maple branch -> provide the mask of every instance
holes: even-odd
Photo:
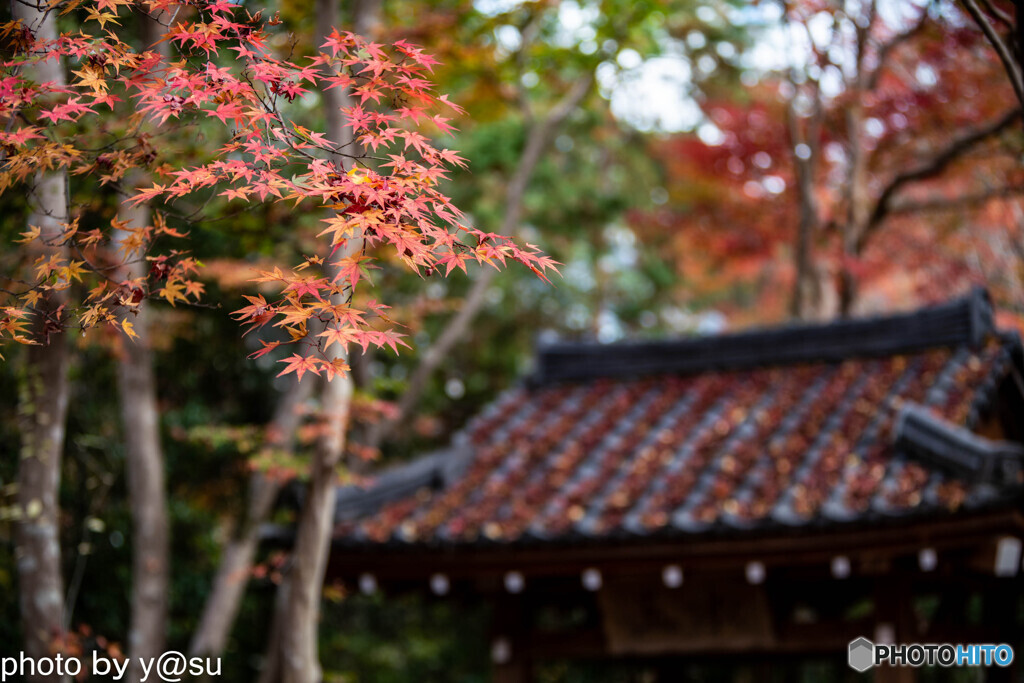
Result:
[[[1024,105],[1024,80],[1022,76],[1020,65],[1012,53],[1011,49],[985,16],[975,0],[963,0],[964,5],[997,54],[1004,67],[1016,95],[1020,103]]]
[[[973,130],[953,140],[930,159],[907,171],[897,174],[885,187],[879,195],[865,228],[858,237],[856,243],[856,252],[861,253],[868,240],[878,228],[891,209],[891,203],[896,193],[904,186],[910,183],[936,176],[940,173],[952,162],[981,142],[1001,132],[1021,117],[1022,111],[1020,107],[1015,107],[988,125]]]
[[[889,211],[889,215],[910,214],[925,212],[938,212],[978,206],[986,203],[991,200],[1013,197],[1024,194],[1024,185],[1014,184],[996,187],[977,192],[963,194],[955,197],[939,197],[916,201],[905,201],[893,204]]]
[[[1012,16],[994,5],[990,0],[981,0],[982,4],[987,12],[1009,28],[1013,30],[1014,24]]]
[[[898,34],[879,48],[877,56],[877,63],[867,80],[867,89],[874,90],[877,86],[881,75],[892,51],[922,31],[927,24],[929,17],[928,7],[926,4],[922,9],[920,17],[911,28]]]
[[[533,116],[532,105],[521,77],[525,70],[526,54],[527,49],[539,35],[543,13],[535,12],[521,32],[520,46],[516,54],[517,73],[520,77],[516,79],[516,90],[520,109],[528,122],[532,122]]]
[[[1010,29],[1014,29],[1014,22],[1012,16],[994,5],[990,0],[981,0],[985,10],[995,17],[999,21],[1004,24]]]
[[[16,120],[20,117],[23,118],[21,114],[21,110],[20,108],[9,115],[4,131],[6,133],[10,133]],[[7,158],[7,149],[0,149],[0,164]],[[15,69],[13,72],[16,76],[19,70]]]
[[[1020,263],[1024,263],[1024,243],[1017,236],[1013,234],[1009,225],[1007,225],[1007,240]],[[1010,206],[1016,218],[1016,222],[1018,226],[1024,225],[1024,211],[1021,210],[1020,202],[1013,202]]]
[[[176,6],[172,15],[166,22],[149,12],[141,6],[137,6],[135,9],[150,20],[166,28],[170,28],[173,24],[181,8],[181,5]],[[165,15],[167,11],[161,10],[156,14]]]
[[[472,285],[458,312],[447,324],[439,337],[423,353],[422,358],[410,377],[406,389],[399,400],[397,414],[391,420],[383,420],[372,426],[368,434],[366,446],[377,449],[384,437],[409,419],[425,388],[428,380],[460,340],[467,334],[470,324],[486,304],[486,295],[496,275],[496,270],[488,268],[482,271]],[[594,73],[589,73],[576,81],[542,120],[535,121],[531,127],[518,165],[507,187],[504,213],[500,233],[504,235],[515,235],[518,231],[523,209],[523,201],[528,184],[554,134],[571,112],[579,105],[590,90],[594,80]]]

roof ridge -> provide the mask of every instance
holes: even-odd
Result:
[[[590,342],[556,342],[539,346],[531,384],[541,384],[562,381],[668,373],[677,374],[812,362],[840,361],[853,357],[882,356],[931,348],[967,345],[975,347],[996,331],[991,299],[986,289],[977,287],[964,297],[904,313],[866,318],[839,320],[822,324],[801,324],[764,328],[721,335],[660,341],[601,344]]]
[[[968,480],[1000,484],[1018,484],[1020,474],[1024,468],[1024,445],[1007,441],[989,439],[933,414],[926,407],[913,403],[908,403],[900,410],[894,432],[894,444],[897,448],[923,461],[940,467]]]
[[[413,495],[422,488],[436,490],[445,488],[462,473],[471,455],[465,448],[452,447],[421,456],[385,469],[370,477],[366,485],[349,485],[338,487],[335,508],[335,521],[346,521],[372,514],[388,503]]]

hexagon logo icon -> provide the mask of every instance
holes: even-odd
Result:
[[[859,637],[849,643],[848,654],[848,662],[850,667],[858,672],[864,672],[873,666],[874,662],[874,644],[869,640],[863,637]]]

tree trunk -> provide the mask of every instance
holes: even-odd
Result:
[[[317,642],[321,592],[332,535],[337,482],[336,470],[344,452],[352,390],[351,376],[347,375],[324,383],[321,406],[324,431],[315,447],[308,488],[298,523],[289,576],[288,595],[281,631],[281,659],[282,679],[284,683],[316,683],[321,680]]]
[[[29,347],[19,397],[19,422],[21,434],[21,455],[17,481],[18,489],[17,502],[22,515],[16,529],[16,551],[20,604],[26,656],[34,658],[47,656],[63,637],[65,630],[63,606],[64,593],[59,532],[59,489],[69,391],[67,375],[68,355],[63,334],[56,334],[47,345]],[[63,195],[63,179],[57,175],[39,181],[33,194],[42,204],[47,196]],[[59,681],[60,677],[54,676],[29,678],[33,681]],[[36,226],[44,217],[35,212],[31,219]]]
[[[158,657],[165,649],[169,585],[169,525],[163,454],[160,437],[160,422],[152,357],[149,342],[149,313],[144,301],[132,321],[138,339],[124,339],[117,365],[117,378],[124,433],[129,505],[132,523],[132,569],[131,616],[128,641],[130,662],[129,680],[142,679],[141,661]],[[124,199],[118,216],[131,228],[141,228],[150,223],[150,211],[144,203],[131,207]],[[129,264],[118,271],[116,279],[129,280],[143,276],[145,262],[130,263],[143,257],[142,251],[125,255]],[[128,237],[125,231],[117,231],[115,242]]]
[[[839,313],[843,318],[851,316],[858,294],[858,282],[849,261],[860,257],[861,235],[865,232],[870,213],[865,152],[862,146],[861,134],[863,116],[859,95],[846,110],[850,160],[847,191],[847,215],[843,230],[843,253],[846,260],[840,265],[839,296]]]
[[[842,234],[844,261],[840,266],[840,280],[838,284],[840,316],[845,318],[851,316],[858,294],[858,280],[851,267],[851,261],[860,257],[862,235],[866,232],[871,213],[867,150],[863,142],[864,118],[863,104],[867,88],[867,73],[864,66],[864,59],[869,33],[876,17],[876,0],[872,0],[863,11],[864,15],[857,24],[855,57],[856,61],[855,75],[848,87],[852,96],[849,107],[845,108],[849,162],[847,182],[847,215]]]
[[[190,643],[190,654],[194,656],[220,656],[224,651],[240,607],[254,563],[259,540],[259,523],[267,518],[280,489],[279,484],[260,473],[250,475],[248,508],[242,532],[225,543],[210,594],[205,602],[199,625]]]
[[[265,666],[260,678],[261,683],[281,680],[286,683],[317,683],[322,677],[318,653],[318,628],[322,587],[332,536],[336,490],[336,470],[344,454],[353,386],[351,374],[323,384],[320,407],[324,428],[314,450],[309,482],[296,528],[296,538],[288,571],[278,593]],[[355,146],[350,129],[345,126],[345,119],[339,110],[349,104],[348,92],[340,87],[323,92],[328,139],[355,154]],[[380,0],[362,0],[353,6],[352,31],[364,35],[376,31],[379,26]],[[316,45],[322,45],[339,21],[336,0],[317,0],[315,5]],[[359,245],[351,240],[337,258],[342,258],[358,251]],[[329,277],[335,276],[335,268],[328,262],[325,269]],[[335,303],[344,304],[344,297],[335,296]],[[335,162],[343,166],[343,160],[339,157]]]
[[[170,529],[158,406],[149,331],[149,313],[147,303],[142,301],[131,321],[137,336],[136,340],[123,339],[122,350],[117,360],[117,380],[124,433],[129,505],[132,519],[132,569],[131,612],[128,640],[129,680],[141,680],[143,675],[142,662],[157,658],[165,650],[170,572]],[[125,195],[119,207],[119,220],[124,221],[127,229],[141,229],[151,223],[151,212],[147,204],[132,205]],[[122,281],[140,278],[146,275],[145,250],[143,246],[138,251],[125,254],[125,264],[115,272],[114,279]],[[140,14],[142,38],[146,46],[158,45],[157,49],[166,57],[166,43],[158,43],[163,28],[152,18]],[[137,171],[129,178],[128,187],[136,187],[146,182],[145,174]],[[115,244],[131,236],[127,230],[117,230],[113,237]]]
[[[64,622],[64,598],[59,531],[59,489],[69,393],[67,370],[69,359],[64,334],[52,324],[66,300],[66,292],[51,290],[36,306],[33,332],[40,345],[28,347],[19,394],[19,422],[21,441],[17,500],[21,515],[16,530],[16,552],[20,604],[26,656],[34,658],[48,656],[62,639],[67,626]],[[67,247],[46,246],[62,235],[67,218],[66,175],[63,171],[38,175],[28,193],[30,212],[28,223],[41,229],[38,248],[40,256],[56,252],[66,257]],[[16,2],[12,4],[12,17],[22,20],[40,39],[56,39],[56,17],[51,13],[42,13],[30,6]],[[65,84],[61,60],[46,60],[26,69],[27,78],[40,82],[52,81],[58,85]],[[62,678],[55,675],[28,677],[31,681],[57,682]]]
[[[818,213],[814,195],[813,174],[818,152],[817,127],[812,120],[808,125],[808,131],[803,135],[792,98],[787,108],[787,122],[791,149],[793,153],[797,179],[796,188],[800,210],[794,255],[794,268],[795,274],[791,302],[791,316],[804,320],[817,318],[821,294],[812,249],[815,230],[818,226]],[[816,106],[815,119],[820,115],[820,95],[816,95]],[[797,153],[802,145],[804,153]]]
[[[269,517],[281,487],[280,481],[254,471],[249,480],[247,510],[239,530],[225,545],[211,591],[205,603],[199,625],[190,644],[190,654],[218,656],[223,653],[239,610],[254,562],[259,540],[259,527]],[[291,453],[299,419],[299,407],[309,399],[314,383],[293,381],[282,396],[266,433],[266,447]]]

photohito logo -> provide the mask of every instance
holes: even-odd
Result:
[[[863,672],[870,668],[874,665],[874,644],[863,636],[850,642],[848,652],[848,662],[850,667],[859,672]]]
[[[891,666],[904,666],[919,667],[925,665],[938,665],[944,667],[987,667],[994,666],[1005,667],[1010,665],[1014,658],[1013,648],[1006,644],[971,644],[967,645],[937,644],[877,645],[863,636],[848,643],[848,665],[856,671],[863,672],[872,667],[887,663]]]

